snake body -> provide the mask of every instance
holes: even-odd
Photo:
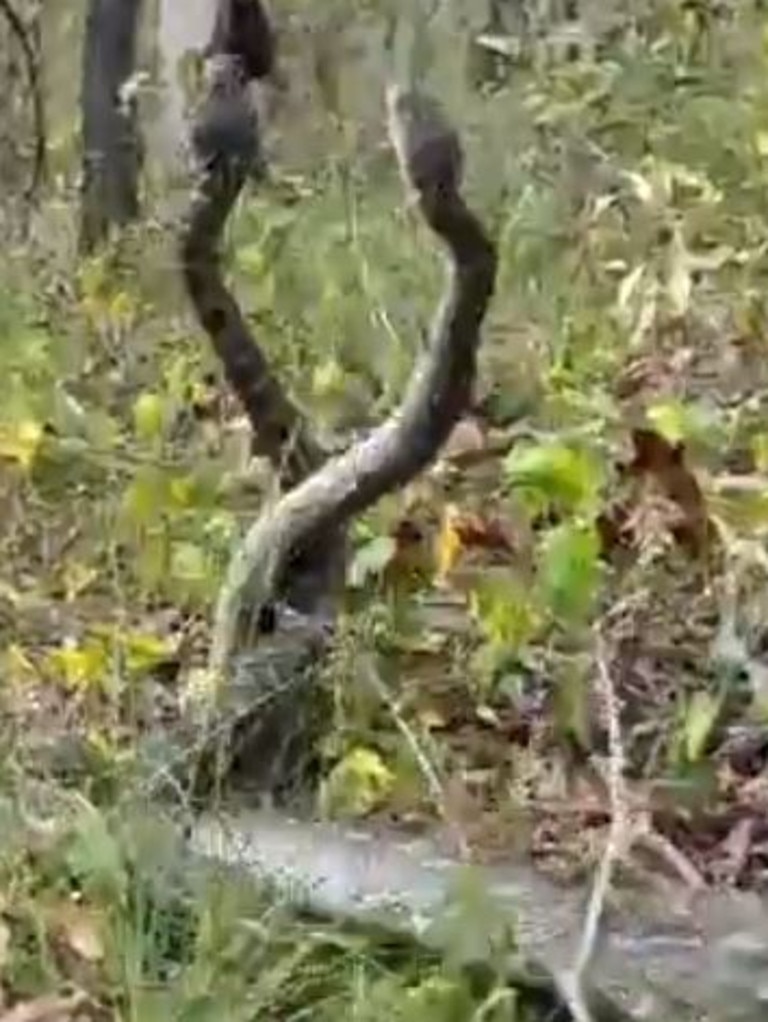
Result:
[[[260,609],[278,593],[290,592],[298,551],[323,549],[329,536],[341,535],[348,522],[388,492],[405,485],[434,459],[470,401],[481,325],[492,296],[496,270],[496,252],[481,223],[464,202],[459,190],[462,155],[458,137],[433,104],[417,94],[393,89],[390,94],[390,134],[405,178],[426,223],[443,243],[448,253],[448,283],[435,321],[430,344],[420,359],[400,407],[388,420],[341,455],[327,461],[263,513],[249,531],[231,565],[218,608],[212,664],[218,671],[228,671],[233,654],[252,645]],[[320,586],[310,612],[316,612],[329,593]]]
[[[344,536],[349,521],[387,492],[403,485],[431,462],[469,401],[482,323],[494,290],[497,254],[481,223],[462,199],[463,152],[458,137],[432,98],[394,88],[387,95],[388,127],[402,177],[414,205],[448,253],[448,281],[430,340],[397,412],[346,453],[328,460],[305,420],[273,376],[221,274],[218,246],[225,222],[260,153],[258,123],[247,95],[250,67],[230,38],[224,53],[211,48],[211,78],[191,134],[200,173],[180,243],[183,269],[191,302],[249,416],[259,450],[273,462],[286,492],[257,518],[231,562],[217,610],[212,665],[223,681],[214,717],[254,710],[256,728],[236,750],[259,789],[274,791],[302,759],[294,741],[310,728],[312,699],[317,692],[310,669],[322,655],[335,611],[334,596],[344,568]],[[675,924],[658,900],[630,901],[609,917],[587,985],[586,998],[594,1022],[624,1018],[690,1022],[754,1022],[765,1017],[768,938],[759,934],[766,906],[754,896],[747,907],[725,895],[713,898]],[[423,938],[419,912],[432,916],[450,890],[453,868],[433,850],[408,845],[391,834],[367,835],[274,816],[237,814],[227,820],[204,816],[192,827],[190,848],[208,858],[234,864],[277,886],[289,899],[345,919],[382,919],[388,927],[406,926]],[[583,892],[561,890],[526,864],[512,862],[478,876],[495,904],[507,906],[524,959],[560,986],[582,936]],[[274,643],[281,637],[290,656],[274,658]],[[396,894],[396,912],[381,904]],[[263,613],[278,604],[283,614]]]
[[[494,291],[496,251],[478,218],[467,206],[460,193],[463,154],[457,134],[434,101],[418,92],[391,88],[387,96],[388,128],[401,173],[415,206],[448,253],[448,279],[427,350],[423,354],[399,409],[385,422],[343,454],[328,460],[306,421],[271,372],[222,276],[219,248],[224,225],[245,182],[259,165],[261,150],[258,120],[248,91],[252,73],[244,54],[233,53],[229,43],[226,52],[209,52],[207,90],[192,123],[191,146],[198,176],[181,238],[181,259],[188,295],[232,386],[248,413],[257,451],[267,455],[278,473],[285,493],[276,503],[264,508],[231,561],[216,611],[211,666],[225,693],[232,690],[232,678],[253,674],[252,701],[263,706],[264,675],[258,669],[265,620],[273,620],[275,605],[300,615],[312,637],[326,634],[334,619],[338,594],[344,578],[347,523],[386,493],[406,484],[434,459],[470,400],[483,319]],[[284,727],[301,700],[286,685]],[[247,684],[234,686],[245,694]]]

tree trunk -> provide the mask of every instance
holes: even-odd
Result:
[[[141,0],[90,0],[86,25],[81,94],[83,161],[80,250],[88,253],[108,238],[111,227],[124,225],[136,219],[139,213],[138,184],[142,156],[135,103],[121,94],[121,89],[134,72],[141,7]]]

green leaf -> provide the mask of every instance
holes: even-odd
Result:
[[[718,418],[711,410],[699,405],[670,400],[657,402],[649,406],[646,413],[649,422],[658,433],[672,444],[694,439],[712,442],[713,436],[717,436],[720,426]]]
[[[146,441],[156,439],[162,435],[165,422],[165,410],[163,401],[156,393],[144,392],[137,399],[134,405],[133,414],[135,430],[139,438]]]
[[[544,539],[540,552],[539,571],[539,582],[544,599],[551,612],[556,618],[568,621],[584,621],[592,608],[602,574],[599,560],[600,544],[596,530],[592,526],[570,523],[564,523],[550,531]]]
[[[372,810],[391,792],[395,781],[395,776],[376,751],[359,747],[352,750],[335,766],[326,779],[321,792],[321,803],[326,811],[352,816],[360,816]]]
[[[378,576],[391,562],[396,552],[396,542],[391,536],[379,536],[364,545],[357,550],[348,571],[348,584],[353,588],[360,588],[372,577]]]
[[[546,504],[556,504],[563,510],[577,511],[594,508],[603,483],[603,467],[591,452],[556,442],[549,442],[541,445],[513,449],[504,461],[504,469],[508,484],[513,488],[527,491]]]
[[[331,358],[315,367],[312,380],[312,391],[318,397],[324,397],[342,395],[348,383],[348,376],[338,361]]]
[[[196,582],[206,578],[209,572],[209,568],[205,551],[198,545],[188,542],[180,542],[173,545],[171,559],[172,573],[175,578],[182,580]]]
[[[261,242],[257,242],[244,245],[237,249],[235,256],[238,267],[244,271],[257,277],[261,276],[267,264],[267,260],[265,256]]]
[[[132,525],[147,525],[161,520],[169,500],[169,479],[156,466],[144,466],[137,471],[135,476],[123,495],[122,512],[125,519]]]
[[[533,638],[541,624],[541,616],[532,590],[516,580],[494,578],[490,577],[478,582],[470,595],[470,604],[473,615],[477,620],[486,638],[493,647],[517,650]]]
[[[686,758],[689,763],[694,763],[698,762],[705,750],[706,744],[716,723],[721,709],[720,700],[705,691],[697,691],[692,697],[687,708],[683,725],[683,739]]]
[[[122,905],[127,894],[127,875],[121,848],[108,827],[104,818],[95,810],[89,808],[84,810],[75,827],[67,854],[67,865],[87,893],[118,905]]]

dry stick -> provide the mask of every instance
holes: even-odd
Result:
[[[414,732],[402,715],[395,699],[372,666],[366,661],[366,680],[387,707],[396,725],[409,747],[427,783],[436,807],[457,843],[459,855],[464,860],[468,860],[470,856],[469,844],[459,821],[452,819],[448,813],[444,787],[435,766],[430,760]]]
[[[623,854],[628,832],[628,803],[624,775],[625,756],[620,725],[620,708],[609,666],[607,649],[602,635],[596,629],[596,682],[607,726],[609,753],[607,779],[611,816],[604,850],[593,883],[579,946],[573,967],[561,985],[576,1022],[592,1022],[584,994],[584,982],[597,947],[601,922],[617,862]]]

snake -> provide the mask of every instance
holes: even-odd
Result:
[[[294,773],[307,751],[317,685],[313,671],[332,640],[351,522],[385,494],[404,486],[433,461],[470,401],[484,319],[494,294],[498,254],[489,233],[463,197],[464,153],[459,136],[435,99],[420,90],[391,85],[385,95],[387,130],[408,200],[446,253],[447,278],[429,339],[397,410],[343,453],[330,457],[316,438],[307,419],[276,378],[224,280],[220,250],[222,232],[247,181],[263,177],[264,165],[258,118],[249,92],[253,69],[230,34],[228,45],[208,48],[206,92],[193,121],[191,139],[197,176],[180,240],[181,265],[190,301],[253,428],[254,450],[269,458],[281,485],[281,496],[263,506],[230,560],[215,612],[210,667],[219,684],[212,719],[252,716],[256,731],[246,732],[241,759],[259,791],[274,790]],[[618,895],[608,914],[584,988],[587,1014],[595,1022],[623,1019],[749,1022],[764,1018],[768,993],[768,941],[765,904],[757,895],[705,894],[701,905],[673,920],[662,898]],[[189,833],[188,848],[217,864],[232,865],[267,882],[289,899],[348,922],[368,919],[425,938],[425,917],[433,920],[450,889],[457,865],[431,846],[388,833],[298,819],[284,808],[272,814],[240,809],[200,815]],[[584,891],[559,888],[527,863],[512,861],[476,874],[494,905],[512,917],[521,957],[560,992],[568,988],[568,969],[579,944],[584,912]]]
[[[274,712],[267,733],[296,730],[307,695],[305,671],[296,669],[293,685],[281,675],[260,668],[278,633],[303,634],[303,643],[288,643],[317,657],[317,651],[332,632],[346,567],[347,533],[351,521],[386,494],[405,485],[433,461],[470,402],[483,323],[495,287],[497,251],[481,221],[461,196],[464,156],[458,134],[436,102],[424,93],[392,85],[386,92],[387,129],[411,208],[417,210],[447,254],[447,281],[427,344],[400,405],[382,424],[340,454],[328,458],[308,422],[273,373],[222,274],[221,233],[246,182],[263,176],[263,160],[258,118],[250,90],[252,68],[238,52],[208,52],[206,90],[193,119],[190,138],[196,177],[180,240],[181,267],[190,301],[251,424],[255,451],[266,456],[277,473],[282,496],[263,507],[230,562],[215,612],[210,667],[221,696],[215,715],[251,702]],[[282,759],[273,774],[284,774],[288,767]],[[276,699],[286,708],[275,716]]]

